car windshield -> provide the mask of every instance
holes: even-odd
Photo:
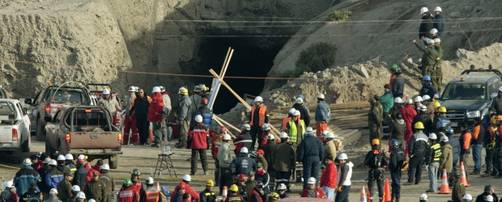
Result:
[[[13,116],[14,120],[16,117],[16,110],[14,104],[9,102],[0,102],[0,121],[5,121],[9,120],[9,115]]]
[[[446,89],[444,91],[442,98],[442,100],[485,100],[487,97],[486,89],[487,89],[485,84],[479,83],[452,83],[447,85]]]
[[[92,131],[96,132],[105,131],[110,131],[111,129],[104,110],[99,109],[78,109],[74,110],[73,123],[74,128],[73,131],[81,131],[88,132]],[[66,119],[66,124],[71,125],[71,117],[73,116],[68,116],[67,121]]]
[[[82,90],[78,89],[59,89],[56,93],[56,89],[50,89],[46,94],[44,100],[51,100],[51,102],[56,103],[64,103],[81,104],[85,105],[90,104],[90,101]]]

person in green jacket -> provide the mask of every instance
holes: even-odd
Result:
[[[413,40],[413,42],[419,50],[423,52],[422,60],[421,63],[422,63],[421,68],[422,72],[422,76],[428,75],[432,75],[433,73],[433,69],[437,62],[439,61],[440,57],[438,52],[434,47],[434,40],[432,39],[426,39],[427,47],[423,47],[415,40]]]
[[[385,84],[384,87],[384,94],[380,97],[379,101],[382,107],[383,111],[383,122],[389,124],[391,120],[390,113],[390,112],[394,105],[394,98],[391,91],[390,86],[389,84]]]
[[[368,122],[370,133],[370,140],[376,138],[380,139],[382,136],[382,125],[384,116],[383,115],[383,109],[378,96],[375,96],[370,99],[370,110],[368,114]]]

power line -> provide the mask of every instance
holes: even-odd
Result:
[[[154,72],[137,71],[133,71],[125,70],[127,71],[122,71],[120,72],[131,74],[151,75],[154,76],[166,76],[181,77],[202,78],[214,78],[210,75],[196,74],[188,74],[174,73]],[[275,76],[269,77],[258,77],[238,76],[226,76],[223,78],[228,79],[235,79],[256,80],[307,80],[307,79],[296,77],[273,77]]]

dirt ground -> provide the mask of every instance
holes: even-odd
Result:
[[[336,118],[331,124],[336,123],[337,128],[333,129],[339,138],[344,140],[344,150],[349,154],[349,158],[356,164],[353,175],[353,184],[351,188],[350,201],[355,201],[359,200],[359,193],[363,185],[366,184],[365,179],[367,175],[367,170],[361,166],[362,158],[369,148],[367,144],[367,133],[366,118],[367,108],[361,107],[354,109],[350,109],[350,105],[338,105],[334,107],[333,114]],[[160,149],[143,146],[127,146],[123,148],[123,154],[119,158],[119,168],[111,172],[116,181],[117,189],[121,180],[129,176],[132,168],[139,168],[145,178],[153,173]],[[187,160],[190,155],[190,151],[185,149],[175,149],[173,159],[175,166],[177,177],[167,175],[165,171],[162,176],[156,178],[163,185],[167,185],[171,190],[182,175],[189,173],[190,164]],[[405,185],[407,177],[404,173],[402,180],[402,201],[412,200],[416,201],[419,195],[427,190],[428,186],[428,179],[425,171],[420,185]],[[13,176],[18,168],[15,167],[21,158],[18,156],[3,155],[0,159],[0,175],[2,179],[7,179]],[[473,185],[467,188],[467,192],[473,195],[477,195],[483,190],[483,186],[490,183],[496,187],[502,187],[502,182],[498,179],[488,177],[472,176],[470,182]],[[210,171],[207,176],[202,176],[202,171],[199,163],[199,169],[197,175],[192,177],[193,183],[198,190],[202,190],[206,180],[212,178],[212,171],[214,171],[214,161],[210,160],[209,165]],[[446,201],[451,195],[429,194],[430,201]],[[32,148],[33,152],[44,151],[44,144],[39,141],[32,141]],[[290,196],[295,196],[300,190],[301,184],[296,183]],[[468,171],[473,170],[469,165]],[[390,176],[387,171],[386,176]],[[172,141],[170,145],[175,144]]]

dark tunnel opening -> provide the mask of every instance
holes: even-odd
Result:
[[[198,59],[195,71],[201,74],[209,74],[208,70],[211,66],[216,72],[220,72],[221,66],[225,57],[228,47],[235,49],[232,59],[226,73],[226,76],[266,77],[273,64],[273,60],[287,39],[283,39],[260,37],[216,37],[214,38],[202,38],[197,55]],[[228,78],[224,80],[242,97],[244,94],[259,95],[264,88],[265,80],[235,79]],[[227,112],[237,104],[238,100],[223,86],[221,87],[213,109],[214,113],[222,113]],[[212,84],[210,79],[199,80],[208,85]]]

